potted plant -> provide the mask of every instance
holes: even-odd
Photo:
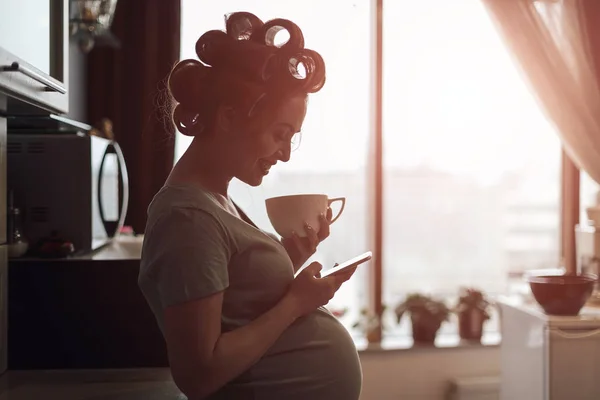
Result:
[[[459,324],[459,334],[461,339],[469,341],[475,341],[480,342],[482,337],[484,324],[490,317],[488,310],[490,304],[482,292],[476,289],[470,288],[462,288],[460,295],[455,311],[458,316]]]
[[[376,315],[367,308],[361,309],[359,318],[357,322],[353,324],[353,328],[360,329],[365,335],[369,343],[374,343],[378,342],[378,327],[382,324],[382,320],[381,316]],[[383,305],[382,310],[382,315],[385,310],[385,305]]]
[[[416,344],[424,344],[433,345],[438,331],[444,321],[448,320],[450,311],[443,302],[436,300],[429,296],[414,293],[408,295],[405,300],[396,307],[395,312],[397,318],[397,322],[400,323],[404,314],[409,313],[411,318],[413,339]]]

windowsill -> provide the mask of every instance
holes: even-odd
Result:
[[[499,332],[488,332],[483,335],[481,343],[475,342],[462,341],[458,334],[451,334],[439,335],[436,339],[434,346],[422,345],[414,344],[412,337],[408,336],[385,337],[380,344],[369,344],[365,338],[355,337],[354,341],[359,353],[385,352],[392,351],[436,351],[452,349],[469,349],[492,348],[499,347],[501,340],[501,336]]]

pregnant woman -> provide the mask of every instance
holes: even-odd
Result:
[[[323,307],[353,272],[320,278],[320,264],[314,263],[295,274],[328,235],[331,212],[322,216],[319,232],[307,225],[302,242],[297,236],[281,241],[258,228],[228,196],[228,184],[234,177],[252,186],[258,186],[276,163],[289,161],[291,149],[305,117],[308,95],[321,90],[325,81],[325,65],[319,53],[305,48],[301,30],[289,20],[277,19],[264,23],[253,14],[240,12],[227,16],[225,31],[213,30],[202,35],[195,46],[199,60],[183,60],[176,65],[169,76],[169,89],[173,99],[172,120],[179,131],[195,138],[149,207],[138,283],[166,340],[171,372],[176,385],[189,399],[268,400],[358,400],[361,391],[362,374],[356,348],[345,328]],[[274,33],[283,28],[289,32],[289,41],[279,47],[273,44]]]

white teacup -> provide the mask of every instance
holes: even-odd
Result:
[[[339,211],[336,216],[332,218],[331,223],[335,222],[341,215],[345,206],[345,197],[329,199],[327,195],[323,194],[301,194],[283,196],[266,199],[266,204],[267,214],[274,228],[282,237],[287,238],[292,236],[292,232],[296,232],[298,236],[303,237],[307,236],[305,229],[305,223],[308,223],[317,233],[320,229],[320,222],[319,217],[322,212],[325,216],[330,205],[338,200],[342,203]]]

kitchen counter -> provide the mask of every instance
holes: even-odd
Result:
[[[76,255],[65,258],[60,258],[56,259],[27,257],[19,258],[14,258],[9,261],[18,263],[21,262],[40,261],[51,262],[62,262],[88,260],[100,261],[113,260],[140,260],[143,241],[143,235],[135,236],[121,236],[115,239],[110,243],[92,252],[81,255]]]
[[[121,236],[112,241],[110,244],[92,253],[83,256],[75,257],[75,259],[108,260],[140,260],[143,241],[143,235],[139,235],[135,236]]]
[[[168,368],[142,368],[138,369],[71,370],[9,371],[0,377],[0,400],[32,400],[36,399],[55,400],[181,400],[185,399],[172,381]]]

